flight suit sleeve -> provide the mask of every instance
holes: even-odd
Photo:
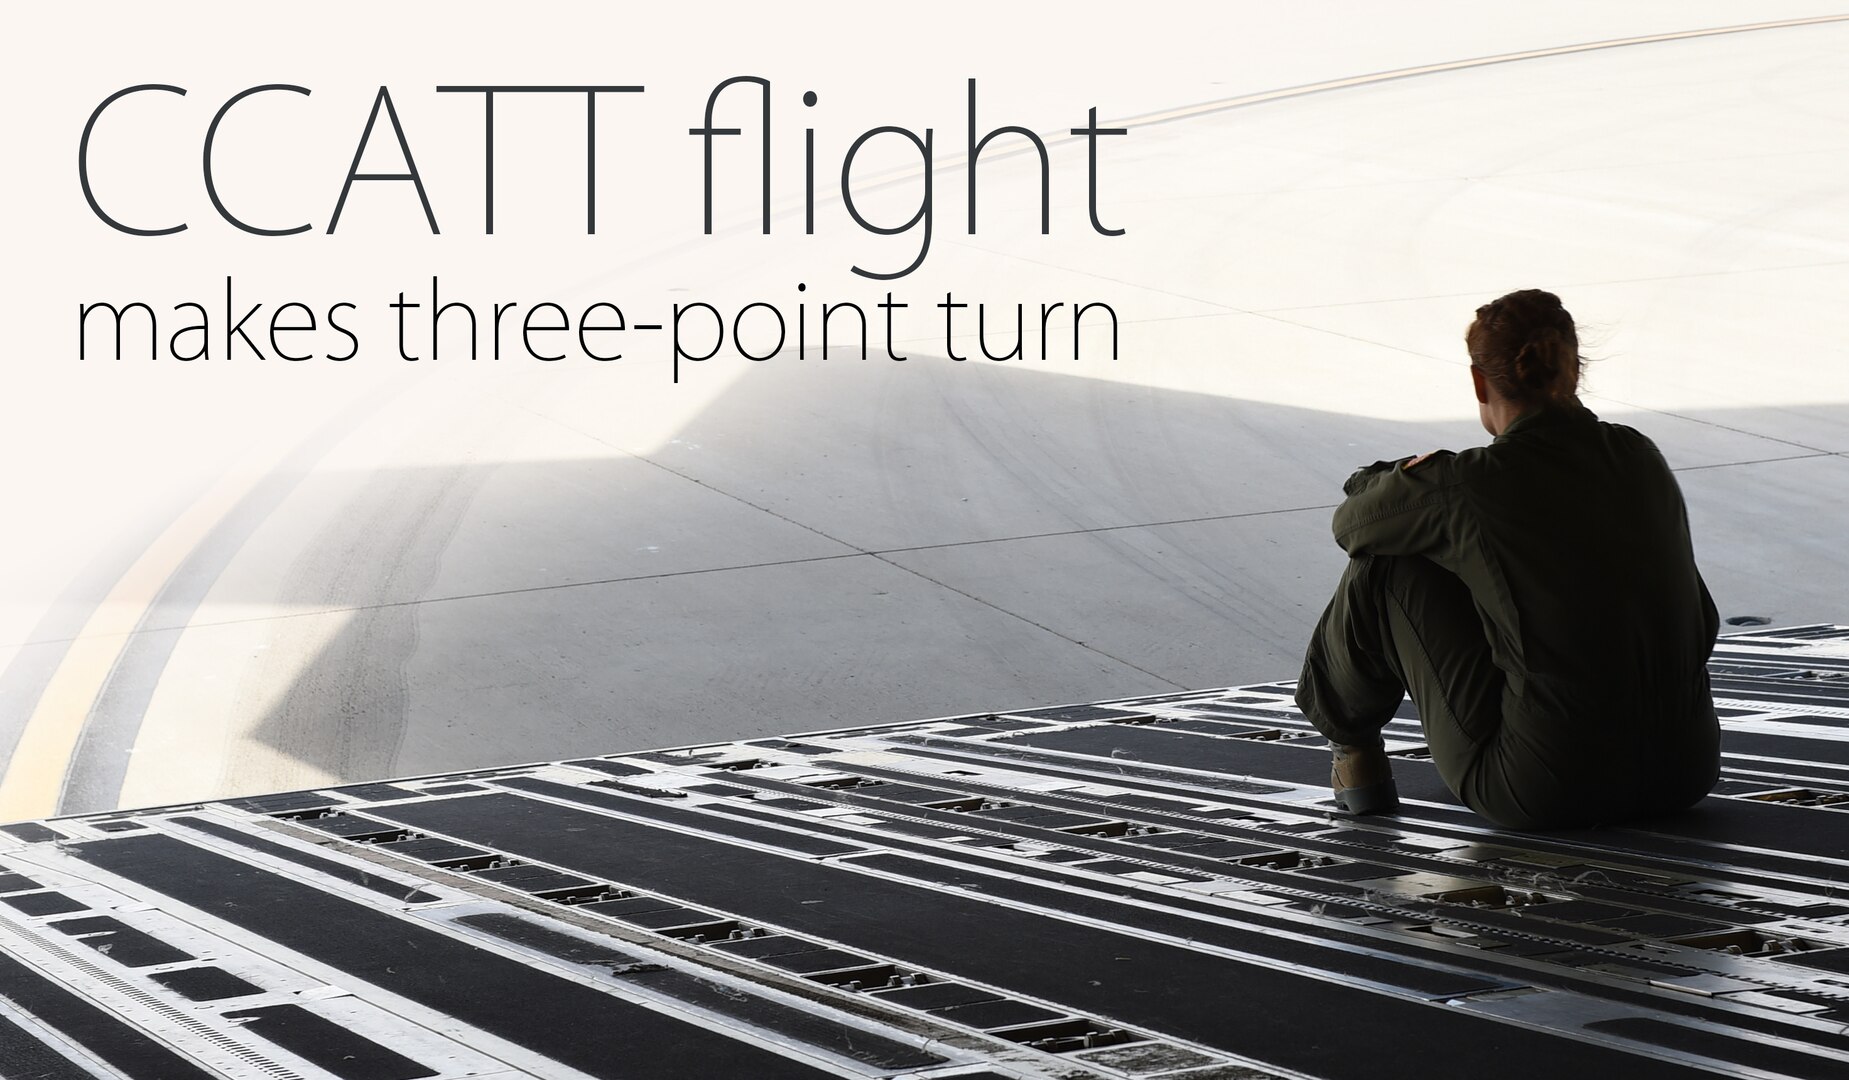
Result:
[[[1700,592],[1704,632],[1704,637],[1710,644],[1710,650],[1717,639],[1720,626],[1720,620],[1717,607],[1705,582],[1697,569],[1696,580]]]
[[[1408,459],[1375,463],[1357,470],[1344,484],[1345,499],[1335,512],[1333,524],[1334,539],[1350,556],[1430,554],[1452,546],[1453,491],[1457,483],[1456,454],[1439,450],[1408,468]]]

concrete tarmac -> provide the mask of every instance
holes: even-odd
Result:
[[[1834,22],[1603,48],[1428,73],[1148,122],[1111,148],[1104,211],[1129,229],[1111,243],[1073,230],[1038,236],[1031,156],[986,160],[982,232],[942,227],[895,335],[908,361],[787,351],[759,364],[724,353],[670,381],[660,353],[600,366],[371,374],[311,391],[286,425],[244,416],[201,442],[225,469],[90,492],[22,487],[0,658],[0,748],[17,743],[1,818],[96,810],[841,726],[1289,678],[1343,564],[1327,530],[1341,480],[1360,463],[1482,442],[1460,336],[1475,306],[1516,287],[1556,290],[1587,330],[1587,406],[1650,435],[1680,471],[1700,563],[1725,618],[1840,622],[1849,591],[1849,70],[1849,23]],[[1820,13],[1802,5],[1705,4],[1653,8],[1653,23],[1587,8],[1422,62]],[[712,293],[799,303],[786,251],[761,245],[730,261]],[[973,320],[949,339],[930,304],[947,290],[984,304],[989,344],[1013,340],[1012,304],[1029,303],[1026,358],[981,360]],[[1049,333],[1042,361],[1034,304],[1109,302],[1119,317],[1117,358],[1100,326]],[[582,297],[629,282],[712,282],[710,250],[580,283]],[[1081,143],[1055,149],[1054,214],[1083,221],[1085,152]],[[842,236],[805,255],[805,266],[899,257],[914,240]],[[803,273],[813,300],[879,298],[850,275]],[[1350,76],[1405,63],[1403,41],[1344,52]],[[867,215],[903,219],[909,190],[869,192]],[[1259,90],[1343,75],[1307,66]],[[1147,109],[1213,100],[1182,85]]]

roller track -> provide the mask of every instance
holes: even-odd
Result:
[[[1455,803],[1426,760],[1410,705],[1387,731],[1406,808],[1397,818],[1349,819],[1328,802],[1326,746],[1294,709],[1285,683],[916,722],[10,825],[0,832],[0,1075],[41,1078],[776,1077],[1276,1077],[1845,1076],[1849,1065],[1849,626],[1807,626],[1723,637],[1711,667],[1727,756],[1716,793],[1691,812],[1633,827],[1534,835],[1497,831]]]

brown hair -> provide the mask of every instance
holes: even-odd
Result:
[[[1472,363],[1503,396],[1521,405],[1561,404],[1571,399],[1577,391],[1584,360],[1579,351],[1576,325],[1555,294],[1537,288],[1514,291],[1476,309],[1476,316],[1464,336]]]

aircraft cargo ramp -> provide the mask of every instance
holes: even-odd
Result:
[[[1726,754],[1719,787],[1693,812],[1632,827],[1545,834],[1498,831],[1456,804],[1422,756],[1417,720],[1405,715],[1387,731],[1405,806],[1396,818],[1351,819],[1329,803],[1326,745],[1294,710],[1287,682],[934,720],[9,825],[0,836],[0,1058],[5,1076],[406,1080],[417,1077],[1151,1077],[1197,1080],[1262,1077],[1846,1076],[1849,1062],[1849,626],[1807,626],[1725,636],[1711,665]]]

